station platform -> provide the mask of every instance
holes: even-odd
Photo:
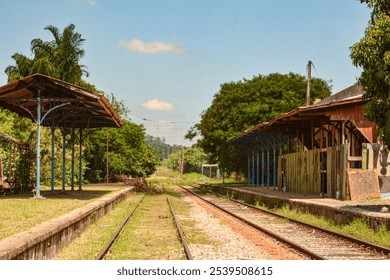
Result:
[[[236,197],[251,204],[256,202],[270,208],[279,207],[287,204],[293,210],[324,217],[341,224],[348,223],[357,218],[363,218],[367,220],[371,228],[377,229],[384,224],[390,231],[390,197],[384,197],[372,199],[350,200],[341,200],[313,195],[306,195],[295,193],[279,191],[277,188],[256,186],[240,185],[231,186],[221,185],[214,185],[213,190],[220,193]]]
[[[117,203],[128,197],[133,190],[133,187],[126,187],[101,197],[79,208],[77,208],[61,216],[54,218],[27,230],[16,234],[4,239],[0,240],[0,260],[35,260],[50,259],[55,255],[59,248],[68,244],[82,232],[87,226],[96,221],[114,208]]]

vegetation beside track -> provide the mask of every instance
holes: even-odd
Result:
[[[370,228],[366,220],[362,219],[356,219],[349,223],[345,224],[338,224],[334,221],[326,219],[326,218],[305,213],[294,211],[290,209],[287,205],[280,207],[267,207],[262,203],[260,204],[258,203],[254,206],[278,213],[289,218],[315,225],[320,227],[365,240],[372,243],[377,244],[381,246],[390,247],[390,231],[387,230],[385,226],[383,226],[378,230],[376,231]],[[199,190],[195,192],[200,192],[208,190],[211,190],[211,184],[206,184],[201,188],[204,190]]]
[[[112,249],[106,257],[108,259],[131,259],[135,260],[154,259],[166,260],[171,259],[185,259],[183,248],[179,241],[176,229],[175,229],[166,199],[168,196],[173,206],[176,214],[179,219],[180,225],[186,237],[188,244],[206,244],[213,245],[201,229],[196,226],[196,221],[191,218],[190,206],[184,201],[172,185],[168,186],[166,180],[159,182],[155,181],[155,187],[160,189],[159,194],[148,194],[128,223],[123,232],[119,235],[119,239],[114,245]],[[83,260],[94,259],[105,244],[111,237],[139,199],[142,193],[135,193],[134,195],[130,195],[127,200],[121,202],[111,211],[94,224],[90,225],[83,233],[68,246],[64,248],[56,255],[55,259],[72,260]]]
[[[110,239],[129,212],[136,204],[142,195],[140,194],[129,195],[127,199],[117,204],[117,206],[107,214],[93,224],[89,225],[86,230],[81,233],[79,237],[66,247],[62,248],[56,256],[55,259],[68,260],[93,260],[99,253],[109,239]]]
[[[354,220],[350,223],[341,225],[337,224],[333,221],[328,220],[322,217],[318,217],[313,215],[291,211],[288,207],[285,207],[272,210],[280,214],[288,217],[294,219],[311,224],[324,228],[348,235],[368,241],[372,243],[387,247],[390,247],[390,232],[383,226],[377,231],[370,228],[367,223],[364,219],[358,219]]]
[[[56,190],[53,194],[48,187],[42,187],[41,195],[46,199],[33,199],[32,193],[12,194],[13,195],[0,196],[1,211],[0,212],[0,240],[26,230],[51,219],[60,216],[110,193],[122,189],[114,186],[98,185],[83,186],[83,191],[68,191],[64,193]]]

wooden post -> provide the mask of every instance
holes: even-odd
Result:
[[[368,168],[367,153],[367,143],[362,143],[362,169],[364,170]]]

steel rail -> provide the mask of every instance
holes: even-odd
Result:
[[[298,244],[287,239],[252,222],[233,213],[211,202],[190,190],[182,186],[178,186],[194,195],[203,201],[214,207],[243,222],[244,222],[257,230],[262,232],[291,247],[305,254],[313,259],[318,260],[325,260],[327,259],[315,253],[314,252],[303,247]]]
[[[100,260],[104,259],[104,258],[111,248],[114,243],[117,239],[119,235],[130,219],[138,207],[142,202],[145,196],[145,193],[141,198],[136,205],[125,219],[111,238],[106,244],[103,248],[95,258],[95,260]]]
[[[304,222],[295,219],[264,209],[255,206],[235,199],[230,198],[221,194],[208,190],[202,188],[198,188],[200,189],[229,200],[243,205],[248,207],[280,218],[302,225],[324,232],[333,236],[341,238],[349,241],[359,245],[367,247],[373,250],[390,256],[390,248],[386,247],[376,244],[348,235],[331,230],[321,227]],[[197,188],[199,187],[194,187]]]
[[[167,198],[167,202],[170,208],[171,213],[176,226],[177,231],[179,235],[181,243],[183,244],[184,249],[187,260],[191,260],[193,259],[185,237],[181,229],[180,225],[176,216],[174,210],[170,201],[168,197]]]

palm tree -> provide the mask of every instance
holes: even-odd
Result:
[[[81,47],[85,39],[82,38],[80,33],[75,32],[75,24],[69,24],[61,34],[57,27],[50,25],[43,29],[47,30],[51,32],[54,38],[52,41],[44,41],[40,38],[31,40],[31,49],[34,55],[34,59],[30,59],[20,54],[16,53],[12,56],[16,64],[15,66],[8,66],[5,71],[8,76],[9,82],[34,73],[39,73],[47,75],[75,84],[79,85],[83,83],[82,78],[84,74],[88,77],[88,73],[86,70],[86,66],[80,64],[79,61],[85,55],[85,51]]]
[[[31,48],[37,58],[41,59],[45,57],[49,57],[55,71],[54,76],[65,81],[76,84],[80,83],[83,73],[88,77],[88,73],[86,70],[86,66],[79,64],[80,59],[85,56],[85,51],[81,47],[85,39],[81,38],[81,34],[75,31],[75,24],[71,24],[64,28],[62,35],[57,27],[50,25],[44,28],[52,33],[54,40],[50,42],[44,42],[40,39],[34,39],[31,43]]]
[[[5,72],[8,76],[8,83],[10,83],[14,81],[22,78],[31,74],[31,69],[34,61],[25,56],[19,53],[15,53],[12,57],[12,58],[15,62],[16,65],[9,65],[5,70]]]

